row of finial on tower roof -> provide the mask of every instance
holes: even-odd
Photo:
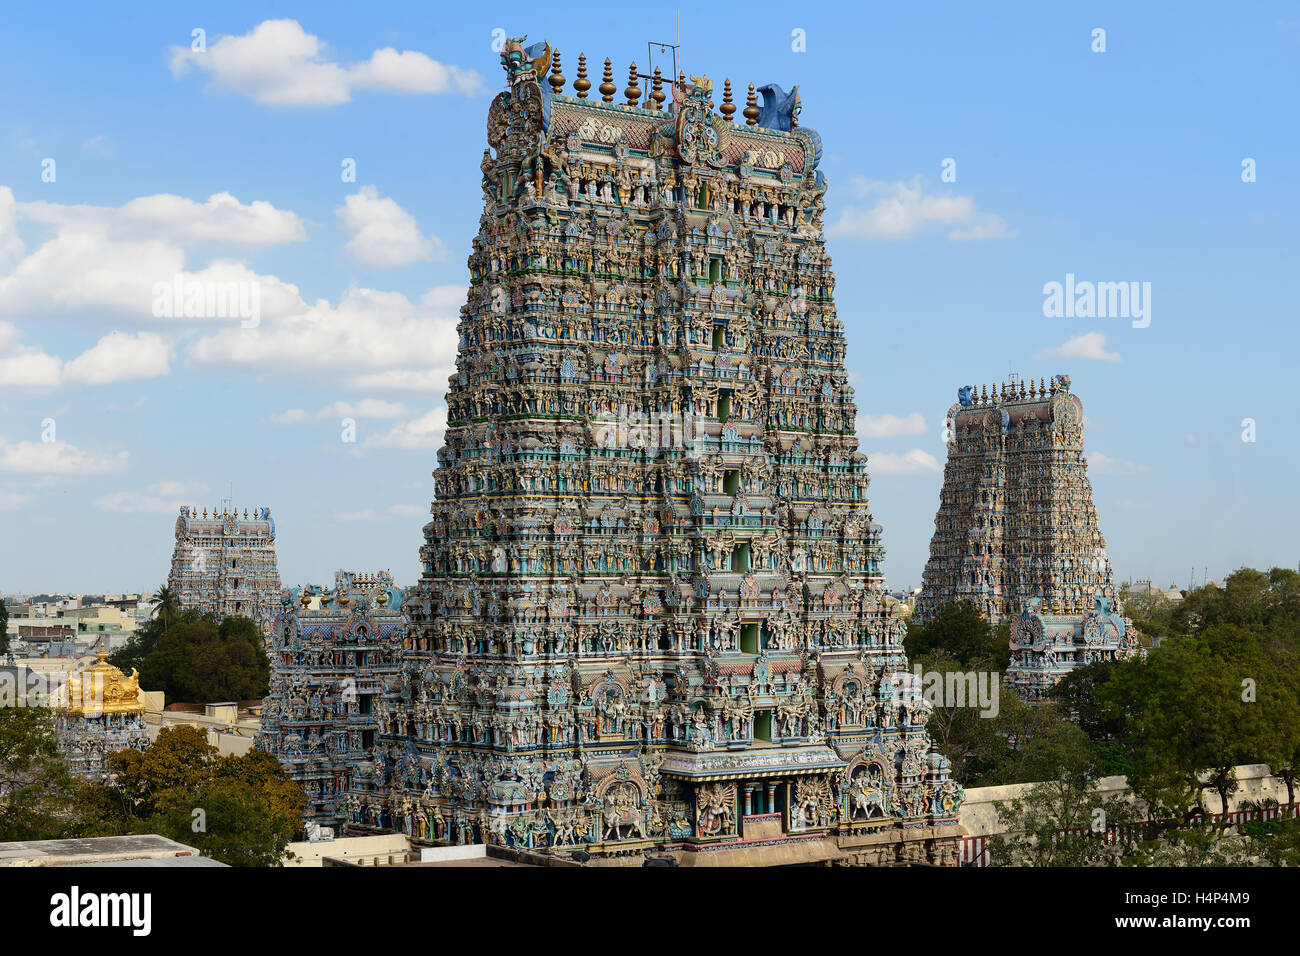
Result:
[[[212,509],[211,517],[239,517],[239,508],[229,510],[223,507],[220,511],[220,513],[215,505]],[[191,506],[190,511],[190,516],[199,516],[199,509],[195,506]],[[246,519],[250,518],[249,510],[246,507],[242,516]],[[205,518],[209,517],[208,510],[205,506],[201,516]],[[260,513],[263,509],[254,509],[255,512]]]
[[[1036,389],[1031,378],[1026,389],[1026,380],[1022,380],[1001,383],[1000,390],[997,385],[992,385],[992,396],[988,392],[989,386],[980,386],[980,394],[972,397],[975,404],[987,404],[993,401],[1010,401],[1043,399],[1055,395],[1058,389],[1056,381],[1049,383],[1041,377]]]
[[[651,89],[645,100],[645,108],[656,111],[660,110],[667,97],[663,89],[663,78],[659,68],[655,66],[651,80]],[[603,78],[598,90],[604,103],[613,103],[617,90],[613,77],[611,59],[605,58]],[[566,79],[562,73],[560,51],[552,50],[550,74],[547,80],[555,94],[562,94]],[[587,75],[586,54],[579,54],[577,77],[572,85],[578,98],[585,100],[592,85]],[[628,106],[638,106],[642,93],[637,81],[641,78],[633,61],[629,68],[628,85],[623,92]],[[756,99],[754,83],[748,86],[746,105],[741,112],[748,126],[756,126],[760,111]],[[737,108],[733,100],[730,78],[724,80],[723,97],[719,110],[726,122],[731,122]],[[679,72],[677,83],[683,87],[686,83],[685,74]]]

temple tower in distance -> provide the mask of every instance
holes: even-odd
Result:
[[[168,583],[182,610],[195,609],[221,617],[236,615],[251,618],[269,636],[279,612],[281,586],[275,551],[275,525],[268,508],[257,508],[252,515],[245,508],[242,517],[237,509],[204,509],[201,515],[189,506],[182,506],[175,527],[175,543]]]
[[[955,862],[961,792],[924,730],[929,711],[901,649],[902,625],[885,599],[881,537],[867,501],[867,459],[857,449],[853,392],[844,370],[845,340],[832,295],[837,281],[823,243],[822,140],[800,124],[800,94],[772,84],[735,94],[728,79],[718,93],[709,77],[630,72],[621,98],[608,59],[595,91],[583,55],[569,94],[558,51],[517,38],[502,50],[507,87],[490,105],[482,164],[483,213],[473,247],[444,447],[440,450],[407,654],[411,695],[396,699],[393,726],[413,728],[411,741],[393,739],[388,770],[406,809],[397,824],[419,837],[640,861],[644,850],[673,853],[684,863]]]
[[[1006,677],[1028,700],[1037,700],[1073,667],[1137,653],[1137,636],[1120,608],[1089,482],[1083,441],[1082,402],[1071,392],[1069,375],[1056,375],[1050,383],[1017,380],[991,388],[962,387],[947,416],[948,454],[935,529],[915,617],[923,624],[948,603],[972,603],[991,624],[1011,623],[1012,660]]]

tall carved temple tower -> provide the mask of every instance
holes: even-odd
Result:
[[[175,543],[168,583],[182,609],[195,608],[221,617],[235,615],[248,617],[257,622],[265,634],[271,633],[280,602],[280,582],[275,549],[275,527],[269,508],[257,508],[251,518],[247,508],[240,517],[238,509],[213,510],[210,518],[206,507],[201,514],[187,506],[182,506],[175,527]]]
[[[955,861],[960,790],[923,729],[929,709],[907,671],[899,622],[884,601],[880,531],[867,504],[868,464],[854,437],[855,406],[844,368],[845,340],[832,297],[836,280],[822,238],[821,138],[799,124],[800,98],[772,84],[750,92],[738,124],[729,80],[717,109],[710,79],[632,75],[619,103],[608,60],[595,100],[582,58],[569,96],[557,51],[520,39],[503,50],[508,86],[491,104],[483,169],[484,212],[469,262],[471,277],[429,524],[425,525],[419,598],[410,609],[412,694],[395,704],[394,726],[413,728],[413,746],[391,739],[397,823],[421,835],[616,856],[659,847],[687,862]]]
[[[1037,700],[1072,667],[1137,652],[1137,639],[1117,602],[1112,571],[1098,523],[1084,452],[1082,402],[1070,390],[1069,375],[1056,375],[1050,384],[1015,381],[992,388],[961,387],[958,402],[948,410],[948,455],[933,539],[915,616],[920,623],[930,619],[945,603],[973,603],[991,623],[1012,622],[1012,659],[1007,678],[1028,699]]]
[[[379,824],[381,815],[388,812],[384,754],[379,735],[396,730],[384,723],[393,709],[385,699],[398,691],[406,624],[401,591],[395,588],[389,572],[361,573],[338,571],[332,588],[310,586],[283,591],[277,624],[267,644],[272,667],[270,692],[264,703],[256,747],[275,755],[308,796],[307,822],[338,829],[346,822]]]

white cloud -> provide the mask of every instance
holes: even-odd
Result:
[[[1096,474],[1124,476],[1131,476],[1145,474],[1150,469],[1144,464],[1118,458],[1111,457],[1097,451],[1093,451],[1086,454],[1089,470]]]
[[[903,418],[892,414],[872,415],[867,414],[859,415],[856,422],[856,433],[859,438],[884,438],[924,434],[926,429],[924,418],[918,413],[914,412]]]
[[[0,511],[17,509],[27,500],[25,496],[19,493],[0,490]]]
[[[193,499],[207,493],[209,489],[205,484],[168,481],[147,486],[143,492],[131,491],[121,491],[101,497],[96,504],[100,510],[114,512],[176,515],[182,505],[192,504]]]
[[[87,475],[108,473],[119,470],[125,466],[128,456],[126,451],[102,455],[84,451],[66,442],[8,442],[0,437],[0,471],[34,474],[63,475]]]
[[[952,240],[978,240],[1011,238],[1016,235],[1003,218],[995,214],[980,212],[975,215],[972,225],[951,230],[947,237]]]
[[[947,237],[954,240],[1006,238],[1015,235],[1002,218],[994,214],[979,211],[970,195],[927,194],[924,177],[918,175],[907,181],[883,182],[854,176],[848,184],[858,199],[872,204],[868,206],[849,206],[827,232],[833,236],[864,239],[896,239],[914,237],[930,224],[951,226]]]
[[[0,322],[0,387],[33,388],[53,388],[60,384],[62,372],[62,362],[58,357],[45,353],[39,349],[17,344],[19,334],[17,328],[10,323]]]
[[[459,306],[465,295],[464,286],[441,286],[430,290],[416,303],[400,293],[351,288],[335,307],[323,299],[295,314],[265,320],[255,329],[228,328],[194,342],[187,355],[199,366],[239,368],[269,377],[299,376],[319,379],[324,376],[353,389],[406,388],[440,376],[443,389],[454,365],[458,340],[456,329]]]
[[[168,375],[169,346],[161,336],[148,333],[133,335],[117,331],[101,338],[97,344],[67,363],[36,348],[18,344],[19,331],[13,324],[0,321],[0,387],[54,388],[66,383],[101,385],[116,382]]]
[[[315,412],[308,412],[303,409],[294,409],[274,414],[267,420],[272,424],[296,424],[338,420],[347,417],[358,419],[390,419],[399,417],[409,412],[404,404],[377,399],[364,399],[358,402],[337,401],[323,407]]]
[[[177,78],[193,69],[208,72],[215,84],[272,107],[326,107],[349,102],[354,91],[363,90],[407,94],[424,94],[453,92],[473,94],[482,87],[482,78],[477,72],[439,63],[419,51],[398,51],[390,47],[376,50],[368,60],[349,65],[333,62],[326,55],[326,46],[318,37],[307,33],[295,19],[265,20],[243,36],[221,36],[202,53],[183,46],[171,46],[170,70]]]
[[[356,193],[346,197],[345,204],[337,209],[338,216],[351,237],[346,246],[347,251],[356,259],[366,264],[384,267],[403,266],[414,262],[445,258],[445,250],[437,236],[421,236],[415,218],[390,198],[379,196],[375,186],[364,186]]]
[[[17,233],[18,210],[11,187],[0,185],[0,268],[7,267],[8,263],[20,259],[25,251],[25,245]]]
[[[117,330],[100,339],[95,346],[68,362],[64,368],[64,377],[67,382],[91,385],[101,385],[117,382],[166,376],[169,372],[169,346],[160,335],[144,332],[132,335]]]
[[[1059,346],[1043,350],[1035,355],[1035,360],[1064,359],[1080,359],[1110,361],[1120,361],[1119,353],[1106,352],[1104,348],[1106,336],[1099,332],[1089,332],[1071,338]]]
[[[43,201],[17,203],[17,212],[22,218],[57,226],[62,231],[95,234],[118,240],[161,240],[174,242],[199,241],[254,246],[280,244],[307,239],[304,225],[294,212],[277,208],[269,202],[258,200],[245,204],[229,193],[221,192],[210,196],[203,202],[172,194],[157,194],[136,198],[119,207],[82,205],[65,205]]]
[[[880,474],[915,474],[941,471],[941,466],[935,456],[921,449],[913,449],[903,453],[876,453],[868,455],[868,471]]]
[[[303,308],[297,289],[271,276],[259,276],[237,259],[213,259],[205,268],[187,271],[183,242],[216,242],[264,245],[301,239],[306,235],[297,216],[260,201],[245,205],[226,193],[214,195],[204,203],[170,195],[145,196],[120,207],[66,206],[44,202],[6,204],[8,190],[0,188],[0,252],[23,249],[5,240],[6,215],[54,225],[56,234],[17,262],[8,275],[0,275],[0,315],[27,318],[51,317],[124,318],[154,322],[155,287],[172,284],[178,274],[184,282],[214,289],[238,282],[246,291],[256,284],[262,316]]]
[[[438,406],[417,419],[396,424],[386,432],[367,440],[365,445],[384,448],[417,449],[436,449],[441,446],[447,422],[447,410],[445,406]]]

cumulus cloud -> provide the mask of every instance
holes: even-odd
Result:
[[[6,268],[8,264],[21,258],[25,251],[25,245],[17,233],[17,223],[19,216],[17,204],[11,188],[7,186],[0,186],[0,268]]]
[[[419,51],[401,51],[388,47],[374,51],[368,60],[348,65],[329,60],[325,45],[317,36],[307,33],[295,19],[265,20],[242,36],[225,35],[210,43],[204,52],[181,46],[171,46],[170,68],[175,78],[196,70],[209,74],[214,86],[224,88],[271,107],[327,107],[349,102],[354,91],[372,91],[403,94],[476,93],[482,88],[482,77],[475,71],[440,63]]]
[[[375,186],[364,186],[356,193],[347,197],[344,205],[338,208],[337,213],[344,227],[351,237],[346,246],[347,251],[357,260],[367,264],[383,267],[403,266],[414,262],[445,258],[445,250],[438,237],[421,235],[415,218],[390,198],[379,196]]]
[[[131,334],[115,331],[101,338],[97,344],[70,361],[66,362],[37,348],[20,344],[18,329],[10,323],[0,321],[0,387],[37,389],[54,388],[63,384],[102,385],[116,382],[165,376],[169,371],[169,347],[161,336],[149,333]]]
[[[1086,453],[1089,468],[1093,473],[1105,475],[1130,476],[1145,474],[1150,470],[1147,465],[1123,459],[1111,457],[1096,451]]]
[[[58,357],[48,354],[37,348],[20,344],[20,331],[11,323],[0,321],[0,388],[50,388],[59,386],[62,375],[62,362]]]
[[[129,454],[125,451],[110,454],[100,454],[84,451],[68,443],[60,441],[46,442],[9,442],[0,437],[0,471],[33,474],[79,476],[109,473],[125,467]]]
[[[274,414],[267,420],[272,424],[298,424],[337,420],[344,418],[365,419],[392,419],[407,414],[408,410],[404,404],[378,399],[364,399],[357,402],[337,401],[323,407],[315,412],[309,412],[303,409],[291,409],[281,413]]]
[[[1061,359],[1082,359],[1108,361],[1120,361],[1120,354],[1105,351],[1106,336],[1099,332],[1091,332],[1072,337],[1059,346],[1042,350],[1034,356],[1036,360]]]
[[[96,385],[166,376],[169,372],[170,347],[160,335],[143,332],[134,335],[116,331],[104,337],[93,347],[67,363],[63,371],[65,382]]]
[[[444,389],[455,361],[458,339],[456,328],[459,307],[465,296],[464,286],[437,286],[414,303],[401,293],[351,288],[335,307],[324,299],[292,315],[272,318],[251,329],[227,328],[195,341],[189,349],[188,358],[198,366],[235,368],[278,379],[288,375],[320,379],[324,375],[353,389],[407,388],[440,378]],[[394,371],[414,373],[408,378],[393,375]]]
[[[23,219],[55,225],[63,230],[101,235],[114,239],[151,239],[177,242],[198,241],[257,246],[299,241],[307,238],[304,225],[296,214],[259,199],[245,205],[228,191],[211,195],[203,202],[172,194],[158,194],[136,198],[119,207],[80,205],[65,205],[43,201],[19,203],[16,211]]]
[[[191,504],[193,499],[207,493],[209,489],[205,484],[168,481],[149,485],[142,491],[121,491],[101,497],[96,504],[100,510],[113,512],[175,515],[183,504]]]
[[[258,275],[237,259],[215,259],[202,269],[188,269],[183,243],[212,242],[258,246],[293,241],[306,237],[298,216],[263,202],[241,203],[227,193],[216,194],[203,203],[164,193],[133,200],[121,207],[73,206],[45,202],[11,203],[9,191],[0,187],[0,253],[17,260],[7,274],[0,274],[0,316],[154,320],[175,321],[182,308],[159,308],[159,290],[170,291],[179,275],[183,289],[223,290],[235,284],[248,299],[256,286],[261,315],[302,308],[297,289],[271,276]],[[6,217],[40,222],[54,227],[55,234],[24,256],[22,245],[7,240]],[[215,309],[187,318],[231,320]]]
[[[907,475],[941,471],[941,466],[935,456],[921,449],[913,449],[903,453],[879,453],[869,454],[868,471],[881,474]]]
[[[919,413],[913,412],[903,418],[892,414],[872,415],[867,414],[859,415],[856,422],[856,433],[859,438],[884,438],[924,434],[926,427],[924,419]]]
[[[978,210],[971,196],[928,193],[924,177],[918,175],[907,181],[884,182],[854,176],[848,184],[859,204],[848,206],[828,231],[831,236],[865,239],[897,239],[914,237],[933,224],[951,227],[947,237],[954,240],[991,239],[1011,237],[1014,233],[1000,216]]]
[[[386,432],[366,440],[365,445],[383,448],[414,449],[436,449],[441,446],[447,423],[447,408],[440,405],[418,418],[396,424]]]

